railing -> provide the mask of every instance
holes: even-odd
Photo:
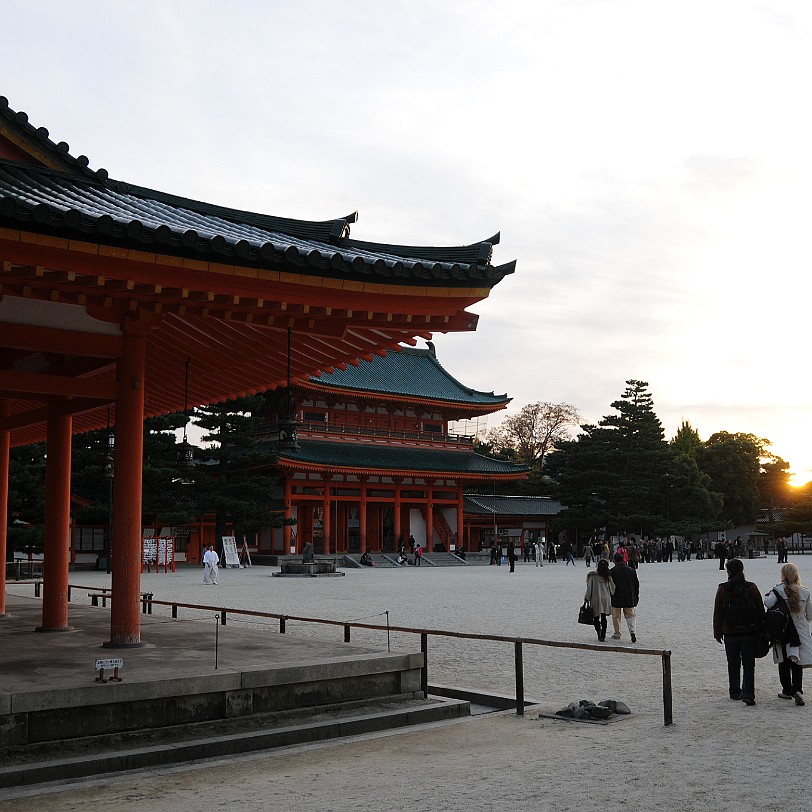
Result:
[[[179,608],[219,612],[221,625],[227,625],[227,614],[274,619],[279,619],[279,633],[286,633],[286,620],[301,622],[339,626],[344,628],[344,642],[350,643],[352,628],[415,634],[419,634],[424,661],[421,673],[421,690],[428,695],[428,636],[513,643],[514,651],[517,715],[523,716],[525,707],[524,692],[523,644],[547,647],[576,649],[612,654],[624,654],[661,657],[662,662],[663,684],[663,705],[664,725],[669,727],[673,722],[671,668],[671,650],[633,648],[618,646],[605,646],[530,638],[522,638],[498,635],[466,633],[435,629],[425,629],[323,619],[239,609],[230,609],[168,601],[152,600],[151,604],[171,607],[172,618],[177,619]]]
[[[232,615],[279,620],[279,633],[285,634],[287,620],[307,623],[341,626],[344,632],[344,642],[350,643],[352,628],[420,635],[421,651],[424,657],[421,673],[421,690],[428,695],[428,636],[511,643],[514,647],[514,660],[517,715],[523,716],[525,707],[524,686],[523,650],[524,644],[546,647],[593,651],[603,654],[624,654],[640,656],[656,656],[661,658],[663,679],[662,688],[664,726],[673,724],[673,706],[671,671],[671,650],[633,648],[618,646],[609,646],[499,635],[469,633],[435,629],[425,629],[365,623],[357,621],[352,622],[290,615],[252,610],[228,608],[171,601],[157,600],[142,594],[143,611],[151,614],[152,606],[157,605],[170,607],[172,619],[177,619],[179,607],[199,611],[213,611],[219,613],[219,625],[227,626],[227,615]],[[70,602],[71,591],[76,589],[102,592],[98,588],[69,585],[67,598]],[[37,581],[35,585],[35,593],[39,596],[41,582]]]
[[[447,434],[436,432],[413,432],[402,430],[383,429],[372,427],[354,426],[310,421],[297,423],[297,429],[300,436],[309,432],[321,434],[344,436],[363,436],[390,439],[413,440],[425,442],[472,446],[475,438],[471,435]],[[277,424],[267,423],[260,426],[259,434],[274,434],[278,429]]]

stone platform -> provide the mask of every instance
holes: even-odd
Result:
[[[31,752],[64,749],[81,752],[107,737],[150,731],[153,741],[160,740],[162,730],[177,740],[179,731],[203,730],[209,753],[219,752],[213,738],[220,729],[230,731],[232,743],[222,751],[234,750],[233,738],[241,737],[241,748],[274,746],[254,732],[254,742],[246,741],[245,732],[262,726],[262,720],[288,718],[352,707],[355,717],[375,708],[376,702],[406,700],[426,703],[420,688],[423,655],[419,652],[392,653],[339,642],[312,641],[245,624],[218,626],[213,614],[211,623],[142,615],[142,647],[115,650],[101,646],[109,636],[109,609],[69,604],[70,631],[44,634],[33,631],[41,620],[41,603],[37,598],[7,597],[7,615],[0,622],[0,763],[0,787],[36,780],[15,768],[24,765],[31,776],[38,774],[31,764]],[[121,682],[97,682],[96,660],[122,658]],[[173,744],[174,752],[159,752],[158,760],[184,760],[184,749]],[[66,774],[89,774],[80,756]],[[345,735],[352,729],[345,724],[343,734],[337,725],[331,734],[323,728],[317,736]],[[465,715],[468,710],[460,706],[451,715]],[[407,713],[398,724],[411,724]],[[189,753],[201,744],[189,744]],[[38,773],[48,774],[47,764]]]

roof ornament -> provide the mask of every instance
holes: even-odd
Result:
[[[434,343],[431,341],[427,340],[426,342],[429,352],[432,357],[436,358],[436,351]]]

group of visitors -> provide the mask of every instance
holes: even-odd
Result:
[[[755,705],[755,660],[761,647],[766,653],[764,621],[766,610],[779,608],[790,617],[784,642],[772,641],[773,662],[777,664],[781,691],[778,695],[781,699],[794,700],[796,705],[804,705],[803,690],[803,666],[812,665],[812,635],[809,630],[812,619],[812,600],[809,589],[802,585],[798,569],[794,563],[783,563],[780,570],[780,581],[763,599],[757,585],[744,579],[744,563],[738,558],[731,558],[726,565],[728,580],[718,586],[715,598],[713,617],[713,635],[717,642],[724,644],[728,669],[729,693],[731,699],[740,700],[749,706]]]
[[[605,641],[607,630],[607,615],[611,614],[613,626],[612,639],[621,639],[621,615],[625,618],[632,644],[636,642],[636,608],[639,602],[639,580],[636,571],[625,562],[622,554],[619,552],[614,555],[614,566],[610,569],[608,560],[602,558],[598,561],[597,568],[587,574],[585,599],[593,610],[593,621],[599,642]]]

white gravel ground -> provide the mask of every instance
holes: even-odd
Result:
[[[777,670],[770,657],[756,663],[757,705],[749,708],[728,698],[724,651],[712,638],[711,613],[716,584],[725,579],[714,560],[640,566],[641,593],[636,647],[623,635],[622,646],[672,650],[674,726],[663,726],[661,657],[524,646],[525,696],[537,698],[546,712],[580,699],[622,698],[632,709],[633,717],[604,726],[541,719],[533,708],[522,719],[508,712],[453,723],[212,763],[148,771],[83,783],[37,795],[37,810],[122,809],[175,812],[235,807],[244,812],[264,810],[503,810],[685,810],[781,809],[805,804],[807,775],[785,780],[803,762],[810,730],[809,708],[779,700]],[[575,623],[588,571],[581,561],[578,566],[518,564],[514,575],[506,567],[428,568],[347,570],[345,578],[271,578],[272,568],[221,571],[219,586],[203,586],[201,569],[143,575],[141,585],[158,599],[384,624],[388,610],[390,625],[597,643],[593,629]],[[429,640],[430,681],[513,692],[513,645],[440,638]],[[745,575],[766,593],[779,577],[775,557],[745,562]],[[341,638],[342,629],[288,621],[288,634]],[[73,573],[71,583],[98,587],[110,580],[104,573]],[[386,647],[386,632],[353,632],[353,642]],[[30,810],[29,790],[0,803],[3,810]],[[392,634],[392,649],[415,649],[419,644],[414,635]],[[803,579],[812,582],[812,558],[796,557]],[[229,624],[249,621],[229,616]],[[266,621],[272,634],[278,622]]]

